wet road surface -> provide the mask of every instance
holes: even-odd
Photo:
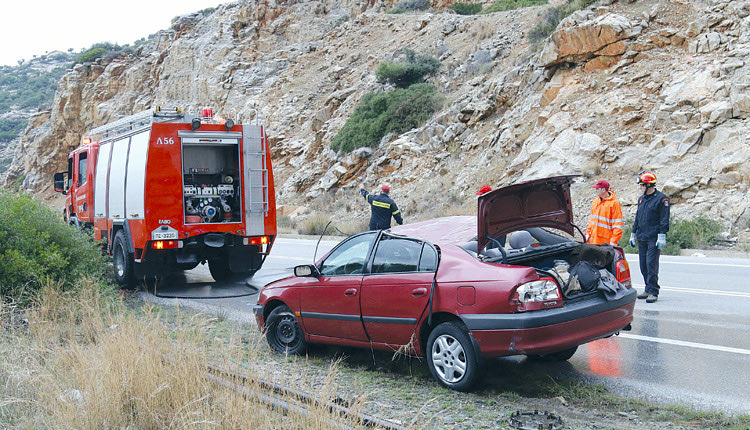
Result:
[[[651,399],[663,403],[679,403],[701,409],[740,414],[750,414],[750,260],[663,256],[661,260],[660,277],[661,292],[657,303],[648,304],[643,300],[637,300],[632,331],[581,346],[567,363],[547,363],[544,369],[554,375],[580,378],[588,382],[604,385],[614,392],[624,396]],[[253,321],[251,308],[257,302],[257,290],[269,282],[289,275],[295,265],[312,263],[317,240],[278,238],[261,271],[246,282],[214,283],[206,266],[200,266],[173,280],[156,292],[160,295],[181,295],[206,299],[179,300],[182,304],[242,321]],[[628,255],[633,283],[640,292],[643,288],[643,280],[638,267],[637,255]],[[319,258],[339,241],[321,241],[317,254]],[[503,366],[524,365],[523,357],[504,358]]]
[[[661,291],[657,303],[648,304],[643,300],[637,300],[633,330],[612,338],[599,340],[581,347],[569,362],[574,366],[564,372],[579,375],[590,381],[604,385],[618,393],[629,396],[691,405],[701,409],[716,410],[732,413],[750,413],[750,260],[662,256],[660,268]],[[643,279],[638,268],[637,255],[628,256],[632,278],[640,293],[643,289]]]

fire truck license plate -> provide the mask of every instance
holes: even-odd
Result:
[[[152,239],[155,240],[168,240],[177,239],[178,237],[177,232],[169,231],[165,232],[153,232],[152,235]]]

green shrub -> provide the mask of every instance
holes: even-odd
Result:
[[[435,74],[438,70],[440,66],[440,62],[434,57],[427,55],[418,55],[411,49],[405,48],[399,51],[405,60],[394,63],[388,61],[381,63],[376,71],[377,81],[381,83],[389,83],[400,88],[405,88],[413,84],[423,82],[425,77]]]
[[[454,3],[449,7],[458,14],[463,15],[476,15],[482,11],[482,4],[478,3]]]
[[[18,137],[23,130],[24,132],[27,122],[27,120],[23,118],[14,118],[10,119],[0,119],[0,142],[9,142]],[[0,169],[0,174],[2,171]]]
[[[501,0],[494,3],[483,10],[482,11],[483,14],[517,9],[525,7],[547,4],[549,0]]]
[[[724,229],[721,224],[717,221],[703,217],[698,217],[691,220],[676,220],[670,222],[670,229],[667,235],[667,245],[661,252],[666,255],[679,255],[681,249],[703,248],[715,244],[714,237]],[[624,227],[623,236],[618,244],[623,247],[626,253],[637,253],[637,248],[629,247],[629,240],[632,229],[633,220],[626,220]]]
[[[7,192],[0,192],[0,282],[0,296],[6,301],[13,301],[24,304],[33,298],[36,291],[48,282],[58,282],[63,290],[70,289],[83,277],[99,278],[103,276],[106,267],[105,260],[96,245],[89,236],[68,225],[56,214],[27,195],[14,195]]]
[[[394,14],[402,14],[406,12],[404,9],[394,8],[393,8],[389,10],[385,13]]]
[[[73,64],[81,64],[94,61],[104,56],[108,53],[113,52],[118,52],[122,50],[122,49],[119,45],[106,42],[104,43],[97,43],[93,45],[88,49],[83,52],[77,56]]]
[[[413,85],[404,89],[399,88],[385,93],[371,93],[365,94],[352,115],[332,141],[331,146],[334,150],[349,152],[358,148],[367,146],[376,147],[387,133],[402,133],[417,127],[429,119],[438,108],[439,100],[437,93],[433,85],[425,83]]]
[[[532,43],[536,43],[545,39],[554,32],[561,20],[573,13],[594,3],[597,0],[568,0],[565,4],[552,8],[546,10],[543,15],[541,22],[531,30],[528,35],[529,39]]]

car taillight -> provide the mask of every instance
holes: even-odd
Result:
[[[511,296],[510,304],[516,306],[516,310],[519,312],[544,309],[562,306],[561,294],[557,283],[551,278],[542,278],[538,280],[525,283],[517,287]]]
[[[628,263],[626,259],[622,259],[617,261],[616,266],[616,276],[618,281],[628,288],[632,287],[631,277]]]
[[[173,240],[158,240],[152,242],[152,248],[157,250],[165,249],[182,248],[182,242]]]

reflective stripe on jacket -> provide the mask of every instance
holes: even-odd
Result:
[[[370,205],[372,210],[369,226],[370,230],[388,229],[391,225],[391,217],[393,217],[400,226],[403,222],[401,214],[395,202],[389,197],[387,193],[383,193],[373,196],[363,189],[361,189],[361,194]]]
[[[621,206],[615,195],[614,191],[610,190],[608,198],[602,199],[598,197],[594,199],[591,208],[590,217],[586,233],[589,238],[589,243],[595,244],[618,243],[622,236],[623,232],[623,219]]]

